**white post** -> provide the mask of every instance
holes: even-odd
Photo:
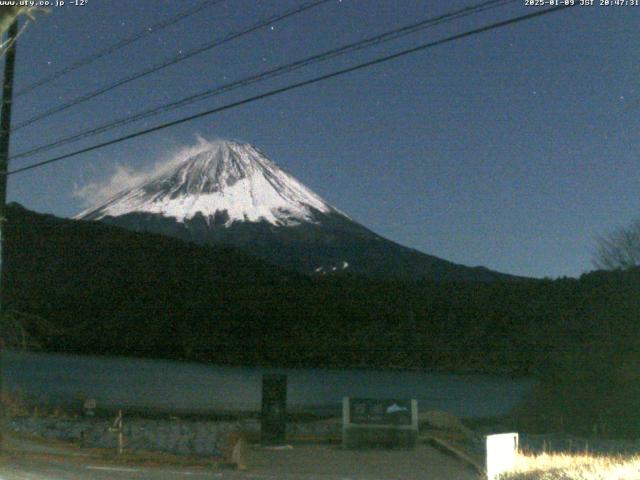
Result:
[[[500,474],[512,471],[515,465],[515,460],[518,449],[518,442],[519,440],[518,433],[506,433],[502,434],[489,435],[485,437],[486,443],[486,467],[488,480],[497,480]]]
[[[120,456],[123,452],[124,444],[123,425],[122,410],[119,410],[116,418],[113,424],[109,429],[110,432],[117,432],[117,452]]]
[[[122,411],[120,410],[119,409],[118,416],[119,421],[118,426],[118,455],[121,455],[123,452],[124,441],[123,432],[123,424]]]
[[[350,421],[350,401],[349,397],[343,397],[343,401],[342,432],[342,442],[343,448],[348,448],[348,441],[347,437],[348,433],[348,429]]]

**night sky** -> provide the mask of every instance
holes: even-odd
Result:
[[[629,222],[640,213],[640,135],[640,6],[579,7],[457,41],[364,70],[280,95],[9,178],[9,199],[36,211],[72,217],[107,188],[122,186],[198,140],[224,138],[249,142],[349,216],[391,240],[455,262],[533,277],[577,276],[591,269],[595,237]],[[15,154],[84,129],[381,32],[468,5],[478,1],[335,0],[129,84],[79,106],[15,132],[10,150]],[[298,4],[301,0],[227,0],[14,100],[14,124],[136,71]],[[88,5],[52,8],[49,15],[39,15],[18,40],[16,91],[85,56],[199,3],[193,0],[88,0]],[[13,169],[88,145],[406,48],[535,10],[522,1],[414,34],[405,38],[217,97],[34,157],[12,161]]]

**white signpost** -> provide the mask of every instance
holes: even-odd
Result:
[[[515,465],[515,460],[518,449],[518,433],[505,433],[486,436],[486,462],[487,476],[488,480],[498,480],[498,475],[512,471]]]

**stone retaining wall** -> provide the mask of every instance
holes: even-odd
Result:
[[[255,436],[260,435],[260,421],[255,419],[232,421],[204,421],[173,419],[128,419],[124,417],[123,428],[126,449],[165,452],[181,455],[204,456],[220,456],[224,445],[224,434],[228,432],[241,432]],[[111,421],[100,419],[65,419],[24,417],[12,419],[8,424],[9,428],[17,433],[26,434],[48,439],[78,442],[84,447],[93,448],[117,448],[117,434],[109,431]],[[325,438],[329,436],[338,438],[340,434],[340,422],[335,420],[291,423],[287,425],[287,433],[288,437]]]

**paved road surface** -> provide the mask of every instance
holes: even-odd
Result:
[[[384,480],[390,479],[417,480],[475,480],[479,478],[475,473],[455,460],[429,447],[422,445],[411,451],[386,451],[382,450],[346,451],[331,446],[319,445],[302,445],[289,450],[276,450],[252,449],[249,455],[249,469],[243,472],[214,470],[198,467],[141,467],[104,464],[92,458],[74,457],[55,457],[47,458],[40,455],[24,454],[3,458],[0,467],[0,480],[119,480],[124,479],[167,480],[172,479],[265,480]]]

